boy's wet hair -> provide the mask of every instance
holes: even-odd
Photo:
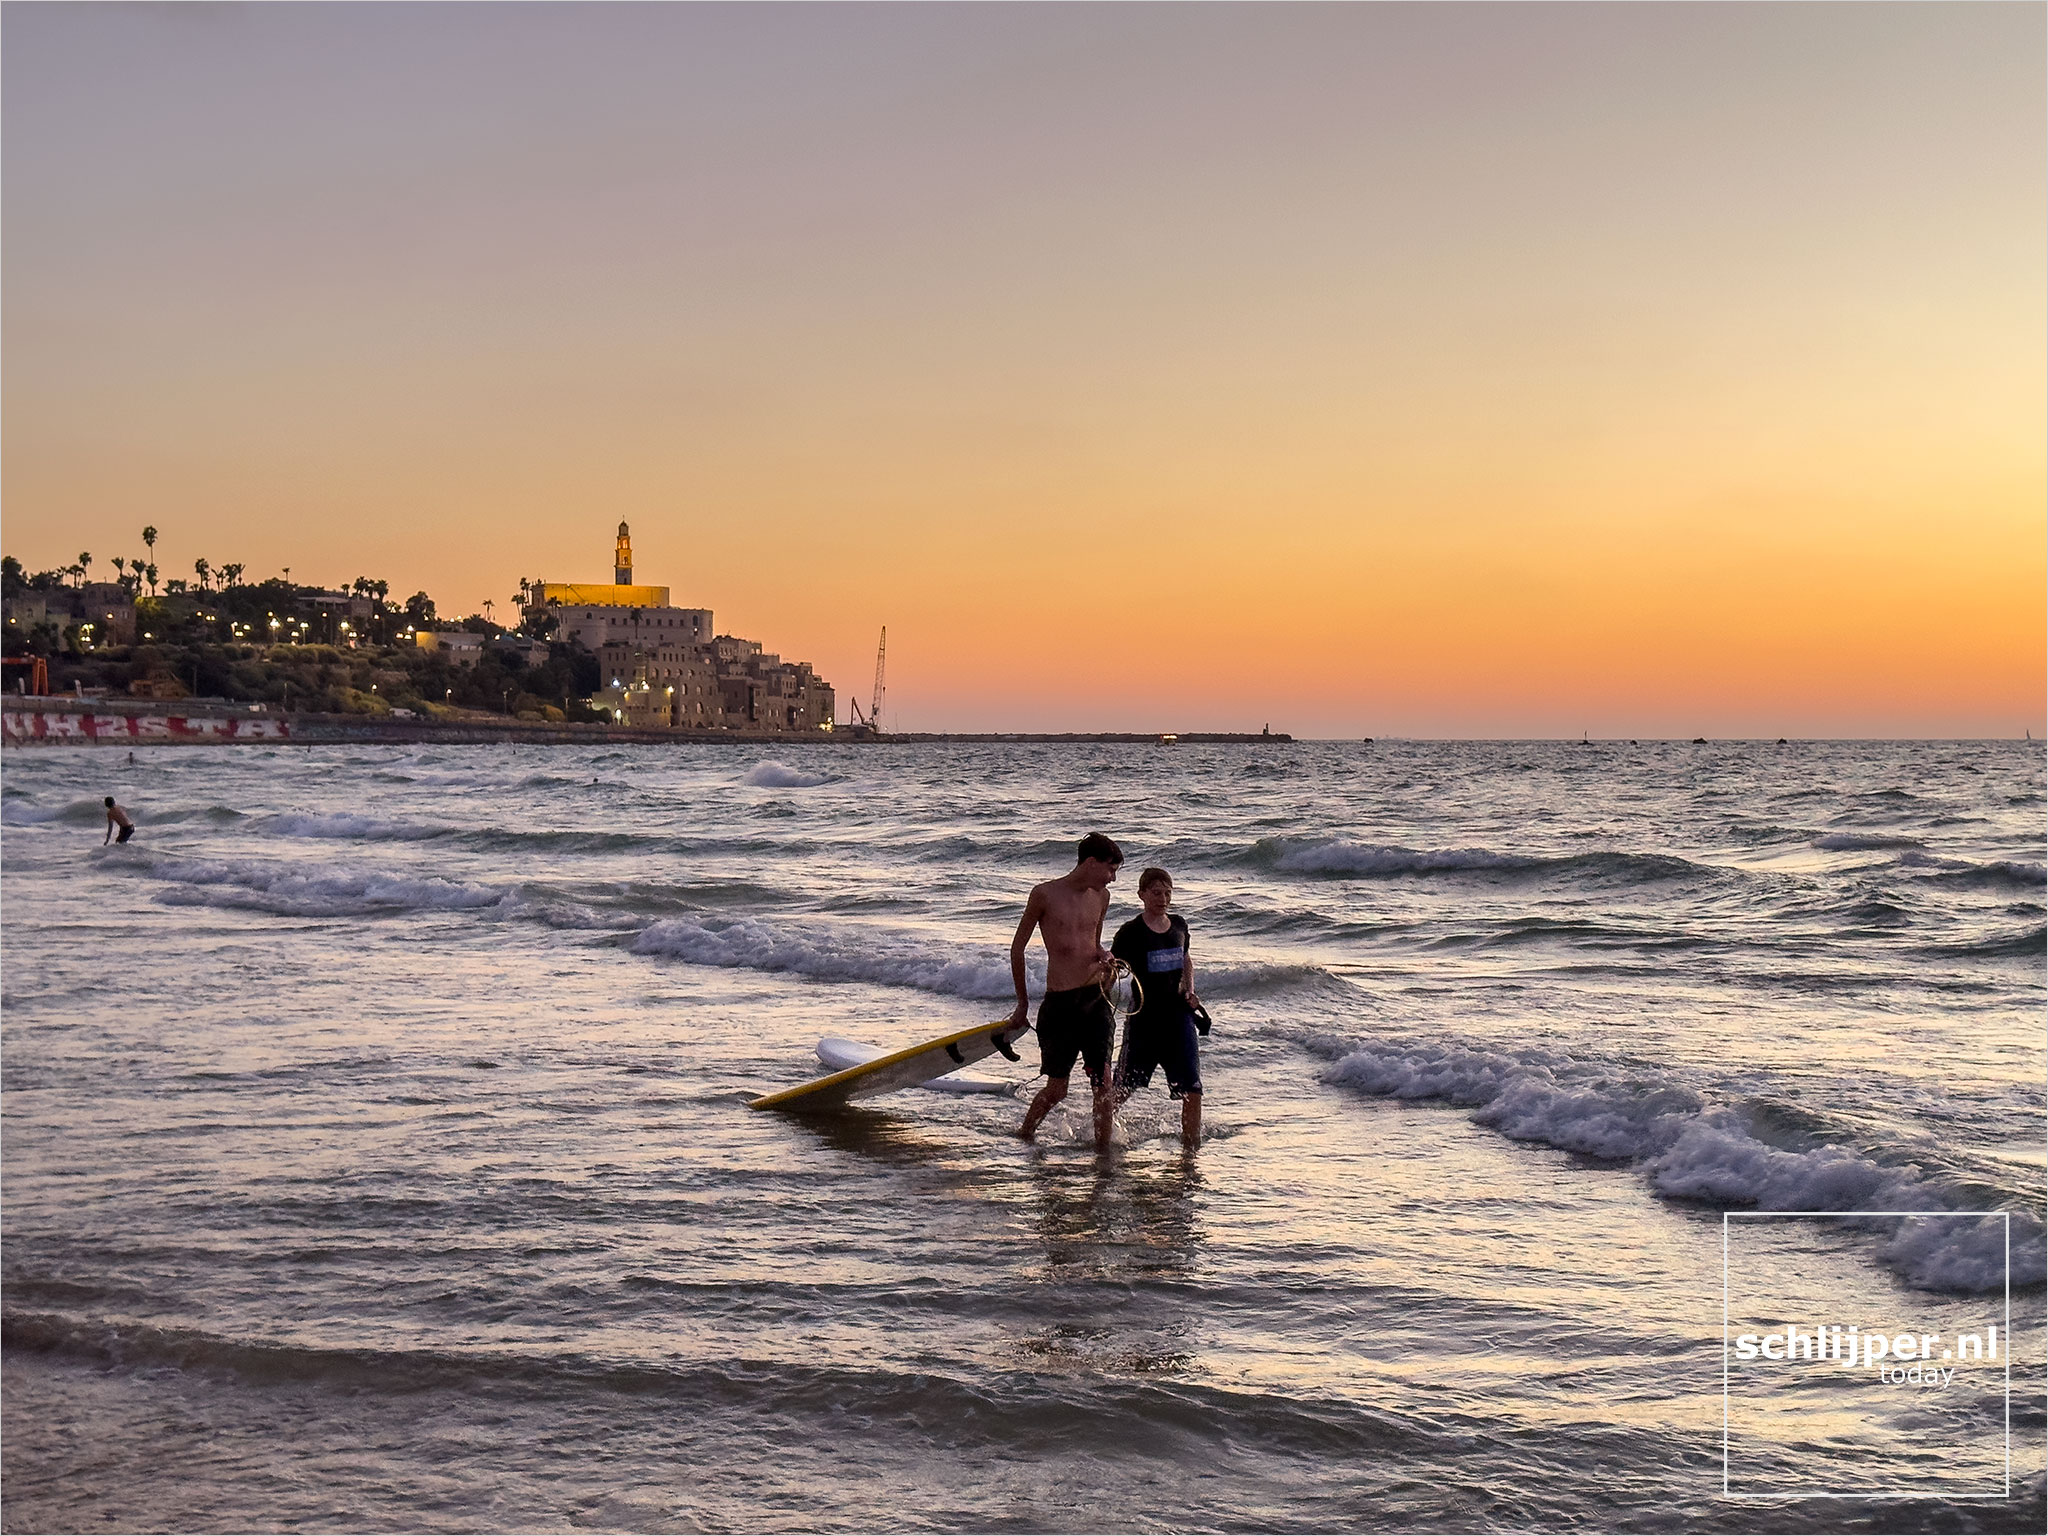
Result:
[[[1173,882],[1170,873],[1162,868],[1154,866],[1145,868],[1139,877],[1138,888],[1141,895],[1152,886],[1156,884],[1164,884],[1171,888]]]
[[[105,798],[105,806],[111,808],[116,804],[114,797],[109,796]]]
[[[1078,846],[1077,862],[1084,862],[1092,858],[1116,865],[1121,865],[1125,859],[1119,846],[1107,835],[1097,832],[1092,832],[1081,840]]]

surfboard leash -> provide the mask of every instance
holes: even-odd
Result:
[[[1112,1093],[1118,1090],[1128,1043],[1129,1019],[1142,1010],[1144,1002],[1143,986],[1133,968],[1120,958],[1114,958],[1108,970],[1098,983],[1110,1010],[1113,1023],[1110,1056],[1106,1069]],[[1120,979],[1128,979],[1132,1000],[1119,1019],[1115,991]]]

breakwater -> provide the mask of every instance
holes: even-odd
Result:
[[[862,728],[804,734],[707,731],[491,718],[398,720],[385,716],[271,712],[220,701],[179,701],[167,704],[144,701],[16,697],[0,708],[0,741],[9,747],[261,744],[406,743],[634,744],[731,743],[755,745],[796,741],[850,745],[958,742],[1003,743],[1290,743],[1294,738],[1283,733],[916,733],[876,735]]]

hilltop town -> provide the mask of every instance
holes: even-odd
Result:
[[[619,523],[608,584],[523,580],[513,600],[517,623],[501,626],[489,610],[451,623],[423,590],[394,603],[387,582],[361,577],[342,590],[294,584],[289,573],[245,584],[242,565],[195,561],[193,579],[158,580],[155,527],[144,529],[145,558],[114,560],[115,580],[92,580],[89,553],[71,566],[30,574],[12,556],[0,561],[6,693],[159,700],[206,699],[282,710],[426,720],[496,716],[536,722],[594,722],[657,730],[810,736],[835,729],[835,694],[808,662],[785,661],[757,641],[717,633],[711,609],[675,606],[667,586],[635,584],[629,526]]]

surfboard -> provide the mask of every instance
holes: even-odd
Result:
[[[821,1110],[923,1084],[999,1052],[1014,1058],[1013,1043],[1030,1028],[1004,1019],[916,1044],[793,1087],[748,1101],[750,1109],[783,1108]]]
[[[817,1043],[815,1054],[826,1068],[837,1071],[868,1064],[887,1054],[883,1048],[842,1037],[826,1037]],[[959,1094],[993,1093],[1004,1094],[1014,1091],[1015,1084],[1009,1080],[960,1072],[952,1072],[915,1085],[919,1089]]]

